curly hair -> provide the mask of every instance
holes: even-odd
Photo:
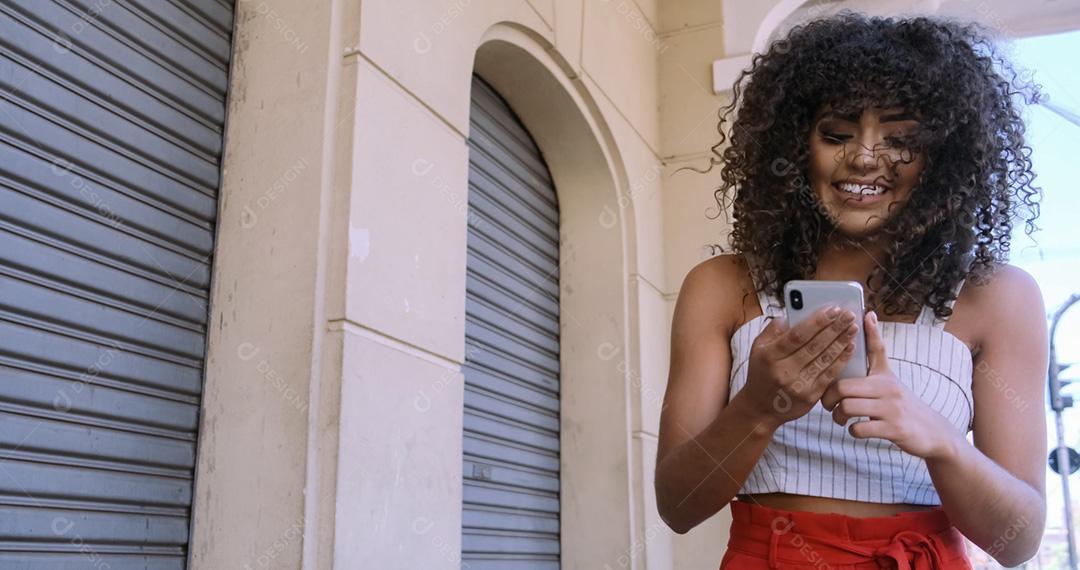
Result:
[[[998,51],[992,30],[976,23],[938,17],[883,18],[846,10],[796,26],[764,53],[755,55],[736,80],[730,105],[720,108],[720,142],[712,147],[711,167],[722,162],[722,186],[714,192],[722,211],[730,206],[734,220],[730,236],[731,249],[759,261],[750,267],[758,288],[784,302],[781,285],[790,279],[811,279],[832,222],[809,187],[809,135],[815,113],[826,104],[840,114],[857,116],[865,106],[902,107],[917,113],[921,127],[899,144],[907,151],[922,153],[926,159],[910,198],[881,226],[887,256],[865,281],[875,309],[886,314],[909,314],[928,304],[939,319],[952,314],[948,306],[962,278],[983,284],[997,263],[1007,263],[1011,229],[1021,207],[1026,207],[1026,234],[1037,230],[1039,189],[1032,186],[1031,150],[1024,142],[1025,127],[1013,97],[1027,94],[1029,104],[1040,100],[1040,85],[1018,81],[1015,69]],[[725,143],[724,122],[737,107],[729,145],[720,153],[716,150]]]

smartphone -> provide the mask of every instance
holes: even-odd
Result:
[[[784,284],[785,308],[789,328],[797,324],[825,306],[835,305],[853,312],[858,329],[854,337],[855,345],[854,352],[838,378],[867,376],[868,368],[865,337],[863,323],[864,318],[863,289],[860,283],[855,281],[805,280],[791,280]]]

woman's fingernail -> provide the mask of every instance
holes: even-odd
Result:
[[[878,319],[875,311],[871,311],[870,314],[871,320],[875,325],[878,324]]]

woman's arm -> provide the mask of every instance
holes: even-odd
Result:
[[[727,405],[731,364],[730,342],[732,330],[742,316],[742,303],[734,304],[743,295],[738,272],[747,270],[736,256],[723,255],[700,263],[691,270],[684,280],[676,303],[672,325],[670,370],[660,421],[655,481],[657,508],[663,520],[677,533],[684,534],[723,508],[736,494],[771,440],[776,427],[760,419],[743,406],[738,395]]]
[[[1012,567],[1032,558],[1038,550],[1045,526],[1046,512],[1045,488],[1046,426],[1044,391],[1048,366],[1048,335],[1044,305],[1038,285],[1030,275],[1016,267],[1005,265],[998,269],[975,301],[980,341],[973,368],[974,426],[974,448],[960,432],[955,432],[945,453],[925,460],[947,516],[965,536],[1005,566]]]

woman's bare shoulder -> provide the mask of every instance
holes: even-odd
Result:
[[[1040,305],[1042,299],[1040,287],[1034,277],[1024,269],[1008,263],[1002,263],[994,266],[992,271],[980,282],[971,282],[970,287],[966,284],[962,293],[967,293],[969,304],[979,313],[984,313],[1007,304],[1019,304],[1029,308],[1037,301]]]
[[[690,273],[696,273],[706,274],[708,278],[720,280],[729,285],[738,283],[742,275],[748,271],[748,267],[743,255],[736,253],[723,253],[704,260],[691,268]]]
[[[706,314],[713,317],[713,322],[721,323],[729,335],[744,318],[746,313],[745,304],[746,295],[754,295],[753,286],[745,259],[741,254],[729,253],[714,256],[700,262],[687,273],[680,290],[678,311],[684,310],[691,314]]]
[[[956,310],[964,314],[970,330],[979,331],[975,340],[977,346],[985,345],[992,335],[1003,335],[1016,334],[1022,329],[1045,325],[1045,308],[1040,287],[1034,277],[1024,269],[1008,263],[996,264],[990,273],[979,282],[965,283],[956,303]]]

